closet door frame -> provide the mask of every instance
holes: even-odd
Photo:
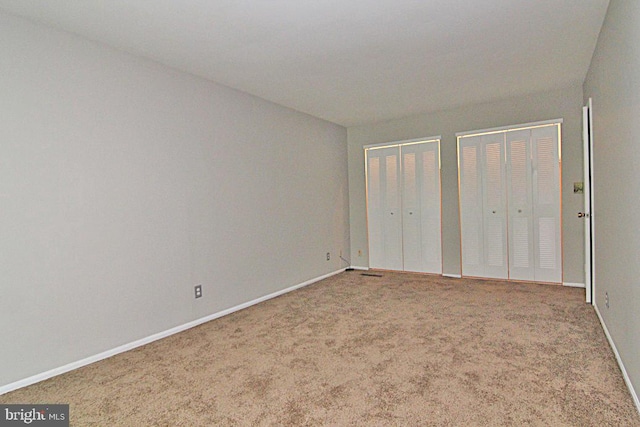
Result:
[[[368,145],[363,147],[365,160],[365,190],[367,222],[367,232],[369,251],[369,264],[370,268],[389,269],[399,271],[414,271],[406,269],[403,261],[402,268],[387,268],[381,267],[372,261],[372,226],[374,226],[375,221],[370,210],[370,204],[371,198],[370,189],[369,150],[384,150],[392,148],[397,149],[399,169],[398,170],[398,178],[399,188],[401,194],[404,187],[403,154],[402,148],[422,144],[437,143],[437,172],[438,180],[437,189],[439,209],[439,237],[438,241],[439,251],[439,265],[437,270],[428,271],[425,273],[438,274],[442,274],[443,269],[442,230],[442,187],[441,164],[441,136],[433,136],[429,137]],[[402,215],[400,215],[400,234],[402,235],[404,231],[402,217],[406,214],[402,194],[400,195],[400,203]],[[402,251],[404,251],[404,241],[401,244]],[[383,263],[377,262],[377,264],[386,265]]]
[[[561,126],[564,120],[560,118],[551,120],[527,123],[493,128],[476,130],[456,133],[457,141],[458,163],[458,176],[460,228],[460,266],[461,276],[466,277],[487,277],[485,276],[477,276],[473,274],[465,274],[463,266],[463,244],[464,236],[462,232],[462,218],[465,213],[462,210],[462,189],[460,155],[460,151],[463,139],[485,135],[502,133],[504,136],[504,163],[504,168],[507,172],[508,158],[509,150],[506,137],[507,133],[519,131],[532,131],[533,129],[545,127],[553,127],[557,129],[558,181],[558,206],[559,214],[558,218],[559,252],[560,279],[551,281],[543,279],[537,281],[555,283],[562,283],[563,279],[562,228],[562,153],[561,148],[562,144],[561,131]],[[508,234],[507,239],[509,243],[508,253],[510,258],[512,255],[511,241],[512,236]],[[511,231],[510,214],[507,217],[507,230]],[[510,270],[507,276],[508,280],[518,280],[511,277]],[[509,259],[507,264],[511,264],[511,259]],[[507,188],[506,193],[510,192]],[[509,181],[506,185],[510,185]],[[509,204],[508,196],[507,203]]]

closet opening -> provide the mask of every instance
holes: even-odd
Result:
[[[457,133],[459,199],[462,276],[558,283],[562,283],[561,173],[561,119],[549,121],[467,132]]]
[[[369,245],[369,268],[378,269],[442,274],[441,213],[441,181],[440,136],[421,139],[365,146],[366,195],[367,201],[367,221]]]

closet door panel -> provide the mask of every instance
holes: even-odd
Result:
[[[504,134],[493,134],[483,136],[481,145],[483,157],[482,171],[484,176],[482,189],[483,197],[483,212],[484,218],[483,222],[485,263],[485,277],[496,278],[508,278],[507,227],[506,178],[504,164]]]
[[[558,138],[558,129],[554,127],[544,127],[531,129],[533,158],[532,160],[533,176],[533,224],[535,275],[536,281],[554,282],[558,283],[562,282],[561,227],[560,202],[561,198],[560,187],[560,172]]]
[[[374,268],[384,264],[384,250],[383,213],[382,193],[381,189],[382,173],[380,162],[381,159],[376,151],[367,151],[367,213],[369,244],[369,260],[370,266]]]
[[[509,278],[517,280],[534,280],[534,255],[532,189],[531,146],[531,133],[529,129],[520,131],[507,132],[506,137],[507,159],[507,184],[508,206],[509,266]]]
[[[561,283],[562,279],[561,228],[561,202],[559,140],[559,125],[544,125],[520,130],[510,130],[477,136],[462,137],[459,142],[460,193],[462,256],[462,275]]]
[[[485,274],[484,249],[483,202],[481,164],[481,137],[470,137],[459,140],[459,183],[460,211],[462,250],[462,275],[483,277]]]
[[[402,147],[402,153],[403,187],[402,191],[403,215],[403,270],[420,272],[423,268],[422,264],[421,243],[422,230],[421,223],[421,213],[419,196],[420,192],[420,184],[417,172],[417,162],[415,150]]]
[[[429,142],[417,144],[401,145],[402,156],[403,186],[402,196],[403,210],[403,248],[404,270],[409,271],[433,273],[442,273],[441,250],[441,228],[439,148],[439,142]]]
[[[402,235],[401,231],[402,223],[400,206],[399,151],[398,146],[383,149],[367,150],[367,164],[368,184],[367,193],[370,267],[374,268],[398,270],[402,270]]]
[[[440,146],[439,142],[434,142],[424,146],[421,155],[420,169],[422,177],[422,184],[421,201],[422,213],[421,217],[422,225],[422,255],[424,272],[442,274],[441,211],[441,193]]]

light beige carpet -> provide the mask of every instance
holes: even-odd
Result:
[[[132,351],[0,397],[0,403],[69,403],[72,426],[150,426],[351,425],[374,426],[640,426],[640,419],[592,307],[583,302],[584,290],[545,285],[465,280],[386,272],[378,279],[353,270]]]

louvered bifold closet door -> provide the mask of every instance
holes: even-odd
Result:
[[[494,278],[508,278],[507,224],[506,177],[504,162],[504,134],[489,134],[482,136],[481,144],[483,157],[483,199],[484,231],[485,277]]]
[[[402,219],[400,201],[400,172],[399,147],[393,147],[367,150],[367,194],[369,241],[369,262],[371,268],[402,270],[403,266],[402,251]]]
[[[442,273],[441,248],[441,200],[439,154],[439,142],[426,142],[417,144],[407,144],[401,146],[403,183],[402,188],[403,220],[403,251],[404,271],[435,273]]]
[[[533,212],[533,225],[535,276],[536,281],[561,283],[562,279],[561,232],[561,221],[560,162],[559,158],[558,129],[555,125],[531,129],[532,150]]]
[[[509,213],[508,218],[509,254],[509,278],[517,280],[535,280],[534,265],[533,210],[531,151],[531,130],[526,130],[506,132],[507,164],[507,188]]]
[[[460,206],[461,240],[462,274],[470,276],[484,276],[483,224],[482,203],[482,180],[480,156],[480,137],[467,137],[459,140],[459,187]]]
[[[462,138],[459,142],[459,156],[462,257],[462,275],[469,276],[503,278],[508,278],[507,252],[506,191],[506,180],[504,164],[504,134],[490,134]]]
[[[459,137],[460,211],[461,223],[462,275],[562,283],[561,210],[559,123],[545,124],[524,129],[499,131],[479,135]]]

